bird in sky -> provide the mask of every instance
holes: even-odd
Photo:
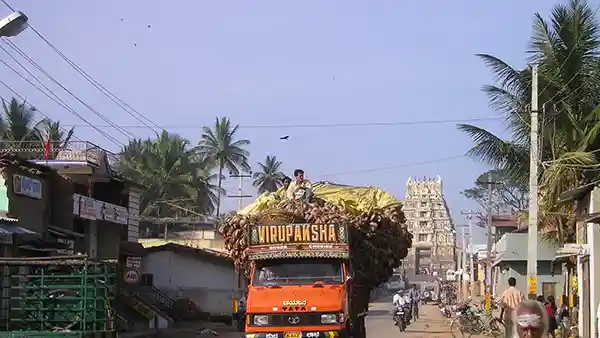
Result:
[[[280,140],[288,140],[289,139],[289,135],[285,135],[285,136],[280,137]]]

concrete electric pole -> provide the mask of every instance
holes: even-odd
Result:
[[[468,247],[469,253],[469,284],[470,296],[473,297],[474,295],[474,264],[473,241],[473,236],[474,236],[472,219],[473,215],[477,215],[478,213],[471,210],[464,210],[460,212],[467,217],[469,233],[470,234]]]
[[[493,184],[494,184],[491,172],[488,175],[488,180],[487,184],[488,188],[488,194],[487,217],[487,242],[486,265],[486,286],[485,284],[486,291],[485,300],[486,310],[491,311],[492,281],[492,264],[493,228],[492,222],[493,202]]]
[[[233,198],[238,198],[238,211],[240,211],[243,207],[243,200],[246,198],[251,198],[254,196],[248,194],[244,195],[243,192],[243,182],[244,178],[250,178],[253,176],[250,174],[243,174],[233,175],[233,174],[229,176],[232,178],[238,178],[238,194],[236,195],[229,195],[226,197]]]
[[[530,163],[529,190],[528,225],[528,250],[527,263],[528,285],[528,299],[535,299],[537,292],[537,249],[538,245],[537,240],[539,203],[538,180],[539,144],[538,131],[538,65],[533,63],[532,68],[531,108]]]

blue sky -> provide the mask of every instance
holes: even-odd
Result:
[[[493,54],[516,66],[523,67],[534,11],[547,16],[554,2],[541,0],[492,2],[459,0],[451,1],[248,1],[118,1],[14,0],[8,2],[29,16],[31,25],[98,81],[156,124],[197,142],[203,125],[212,125],[216,116],[227,116],[241,126],[239,137],[251,139],[251,161],[253,165],[268,155],[277,155],[288,172],[302,167],[312,181],[326,179],[346,184],[378,186],[402,198],[407,177],[440,175],[444,179],[445,194],[457,224],[465,223],[459,209],[474,206],[460,195],[486,167],[472,159],[464,158],[419,165],[410,164],[463,155],[470,146],[469,140],[450,123],[337,128],[259,128],[276,125],[362,123],[485,118],[498,117],[489,107],[479,87],[493,81],[491,74],[473,54],[478,53]],[[28,30],[11,40],[34,60],[90,106],[120,125],[141,125],[82,78],[32,31]],[[67,125],[77,125],[77,135],[114,151],[119,147],[32,87],[1,64],[3,80],[46,115]],[[41,75],[41,80],[93,124],[125,144],[128,139]],[[153,136],[149,128],[130,128],[129,132],[140,137]],[[500,121],[477,122],[495,131],[503,131]],[[236,194],[237,181],[229,178],[224,185],[230,194]],[[224,209],[236,209],[237,201],[226,199]],[[14,64],[4,52],[0,51],[0,60]],[[5,98],[13,95],[2,86],[0,95]],[[478,231],[474,240],[483,243],[483,231]],[[245,193],[257,194],[247,181]],[[9,14],[8,8],[0,5],[1,15]],[[279,141],[281,135],[291,135],[288,141]]]

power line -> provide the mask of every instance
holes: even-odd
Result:
[[[138,121],[154,131],[154,128],[150,127],[146,122],[150,123],[159,130],[163,129],[155,123],[136,110],[116,95],[110,91],[103,85],[84,70],[77,64],[69,58],[57,47],[30,24],[29,28],[49,46],[65,61],[74,69],[103,94],[124,111]],[[26,54],[13,43],[7,40],[13,49],[24,54]],[[3,4],[13,11],[14,11],[13,7],[5,0],[1,0]]]
[[[16,96],[20,98],[23,102],[27,102],[24,97],[23,97],[16,92],[14,90],[1,80],[0,79],[0,83],[9,89]],[[51,120],[48,116],[43,113],[43,112],[36,108],[36,113],[39,113],[42,117],[46,119]],[[68,131],[64,126],[60,125],[60,129],[67,133],[68,133]],[[11,101],[5,99],[4,97],[0,96],[0,99],[5,102],[9,102]],[[83,141],[82,140],[78,138],[74,133],[72,137],[79,141]]]
[[[437,159],[425,161],[409,163],[391,166],[368,169],[353,171],[342,172],[338,173],[318,175],[318,177],[325,177],[340,176],[373,172],[382,171],[401,168],[414,166],[428,164],[443,162],[463,158],[467,155],[458,155],[455,156]]]
[[[107,117],[82,100],[82,99],[67,88],[59,81],[50,74],[40,66],[31,58],[25,54],[20,56],[22,56],[31,64],[53,82],[87,108],[93,113],[118,131],[122,134],[129,139],[130,138],[135,138],[135,135],[130,132],[126,130],[121,128]],[[39,90],[40,89],[30,81],[28,79],[24,78],[27,81]],[[11,70],[19,74],[16,70],[8,66]],[[45,93],[42,89],[41,92]],[[56,102],[53,98],[49,96],[52,99]],[[5,38],[4,41],[8,41]],[[55,97],[57,95],[54,93]],[[7,65],[6,63],[3,64]]]
[[[406,121],[377,122],[355,123],[342,123],[320,124],[300,124],[278,125],[240,125],[240,129],[293,129],[326,128],[341,128],[374,127],[399,126],[408,125],[423,125],[442,124],[487,121],[494,121],[501,120],[504,118],[489,118],[456,119],[450,120],[428,120]],[[162,127],[166,129],[201,129],[204,125],[168,125]],[[119,125],[120,128],[129,129],[144,129],[149,127],[137,125]],[[89,127],[88,125],[67,125],[69,126],[82,128]],[[111,128],[111,125],[96,125],[96,127],[103,128]]]
[[[0,63],[2,63],[39,91],[48,97],[60,106],[86,123],[93,128],[110,141],[118,146],[123,145],[118,140],[104,131],[99,129],[92,124],[54,93],[51,91],[49,92],[55,95],[53,97],[47,92],[38,87],[38,86],[25,77],[12,67],[2,60],[0,60]],[[0,84],[4,85],[8,89],[16,96],[25,102],[29,102],[25,98],[16,92],[13,88],[3,81],[0,80]],[[52,119],[41,113],[36,106],[36,111],[38,112],[46,118],[52,121]],[[43,87],[49,90],[47,86],[46,86],[38,80]],[[66,132],[65,125],[61,125],[61,129],[64,129]],[[28,71],[27,71],[30,75],[32,74]]]
[[[108,89],[86,72],[78,65],[70,59],[48,40],[44,37],[36,30],[30,26],[33,31],[41,38],[65,61],[105,96],[129,115],[148,128],[152,129],[155,132],[154,128],[161,130],[161,128],[142,114],[133,108],[117,96],[108,90]],[[10,40],[5,39],[5,42],[16,52],[26,59],[29,58],[26,53]],[[146,121],[147,121],[154,126],[150,126]]]

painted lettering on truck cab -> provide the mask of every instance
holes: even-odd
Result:
[[[249,256],[252,262],[251,284],[248,289],[246,332],[246,338],[332,338],[346,335],[348,319],[348,288],[349,273],[348,258],[349,252],[346,227],[341,225],[286,224],[264,226],[258,225],[252,226],[250,230]]]

